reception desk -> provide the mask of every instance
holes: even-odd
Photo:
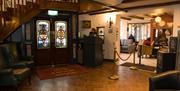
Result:
[[[97,37],[84,37],[83,40],[83,64],[86,66],[88,66],[92,67],[97,66],[103,63],[103,58],[104,60],[103,55],[103,45],[102,47],[103,43],[103,40],[101,38]]]

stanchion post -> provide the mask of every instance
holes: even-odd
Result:
[[[135,65],[135,55],[136,47],[134,47],[133,50],[133,62]],[[135,45],[134,44],[134,46],[135,46]]]
[[[116,61],[116,49],[118,48],[114,47],[114,64]]]
[[[117,67],[116,63],[117,59],[116,61],[116,55],[117,51],[115,50],[118,48],[114,47],[114,59],[113,70],[112,68],[113,72],[112,74],[109,78],[109,79],[114,80],[115,80],[119,79],[117,74],[116,73],[116,72],[118,68],[115,67]]]

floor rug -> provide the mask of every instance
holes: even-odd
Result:
[[[120,65],[123,66],[129,67],[134,66],[138,68],[139,69],[148,71],[152,71],[152,72],[156,70],[156,67],[146,65],[142,65],[141,63],[141,65],[137,64],[134,64],[132,63],[127,62]]]
[[[75,65],[77,64],[73,65],[60,65],[52,67],[45,67],[37,68],[37,69],[36,73],[37,71],[37,76],[38,76],[40,80],[50,79],[58,77],[67,76],[78,74],[80,74],[88,71],[86,68],[79,65]]]

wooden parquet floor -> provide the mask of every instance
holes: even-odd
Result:
[[[119,77],[119,79],[117,80],[111,80],[108,78],[112,73],[114,69],[113,70],[113,65],[115,65],[111,62],[104,62],[103,65],[99,66],[95,68],[90,68],[92,69],[88,72],[84,74],[69,76],[56,78],[52,79],[44,80],[39,80],[35,74],[32,78],[32,85],[24,84],[19,87],[19,91],[148,91],[148,85],[149,85],[148,81],[149,77],[153,75],[153,73],[147,72],[140,70],[130,70],[129,68],[121,66],[118,67],[118,71],[117,73]]]

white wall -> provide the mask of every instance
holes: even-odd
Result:
[[[121,26],[120,29],[120,38],[123,39],[127,39],[128,36],[127,35],[128,21],[128,20],[121,19],[120,22],[121,22],[120,25]]]
[[[178,25],[180,27],[180,3],[178,6],[177,4],[174,8],[174,16],[173,23],[174,21],[173,26],[173,36],[177,36],[177,31],[180,30],[180,28],[178,28]]]
[[[113,59],[114,57],[114,44],[116,40],[115,38],[116,36],[115,37],[116,33],[115,35],[117,28],[115,27],[116,15],[117,14],[101,14],[97,15],[79,15],[79,30],[81,34],[81,36],[86,35],[88,36],[90,31],[91,31],[91,29],[92,28],[101,27],[99,26],[104,26],[105,28],[105,38],[103,46],[104,52],[104,59]],[[86,29],[82,28],[82,21],[84,20],[91,20],[91,28],[90,28],[88,29]],[[110,16],[111,18],[111,19],[113,22],[112,27],[113,25],[113,33],[109,33],[108,31],[109,23],[108,24]]]

